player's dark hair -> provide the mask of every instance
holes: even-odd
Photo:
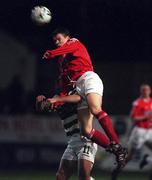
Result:
[[[63,27],[62,27],[55,29],[52,33],[52,37],[56,36],[58,34],[63,34],[65,36],[70,36],[70,34],[69,30]]]

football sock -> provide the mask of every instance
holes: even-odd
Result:
[[[88,137],[90,139],[97,144],[102,147],[107,148],[109,146],[110,142],[108,138],[101,132],[95,129],[92,129]]]
[[[110,140],[110,141],[114,141],[115,143],[119,143],[118,137],[114,129],[110,118],[106,112],[102,111],[100,111],[95,117],[97,118],[101,126],[104,130],[106,134]]]

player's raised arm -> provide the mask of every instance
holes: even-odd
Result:
[[[53,50],[47,50],[44,55],[43,58],[50,59],[48,58],[53,58],[57,56],[62,55],[69,53],[72,53],[79,49],[80,47],[79,41],[76,39],[72,39],[70,40],[65,44],[64,45]]]

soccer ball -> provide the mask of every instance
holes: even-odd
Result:
[[[31,11],[31,17],[32,21],[38,25],[42,25],[47,24],[51,21],[52,17],[50,10],[46,7],[44,6],[35,6]]]

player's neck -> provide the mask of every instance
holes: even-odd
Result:
[[[150,99],[150,96],[141,96],[141,98],[146,100]]]

